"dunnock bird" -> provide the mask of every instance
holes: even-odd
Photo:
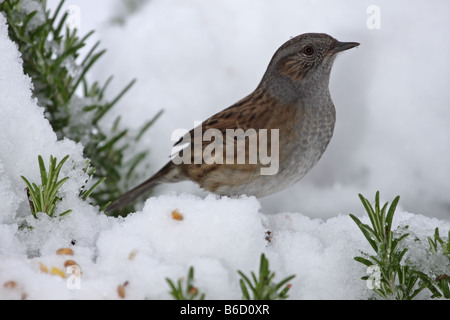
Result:
[[[285,43],[275,52],[259,85],[252,93],[228,108],[214,115],[192,130],[175,145],[184,145],[188,140],[188,145],[152,177],[117,199],[106,209],[110,212],[124,207],[160,183],[178,182],[188,180],[196,182],[201,188],[220,195],[233,196],[245,194],[261,197],[283,190],[300,180],[318,161],[327,147],[333,134],[335,123],[335,110],[329,91],[329,80],[331,69],[337,53],[358,46],[357,42],[340,42],[327,34],[307,33],[293,38]],[[263,143],[267,143],[267,153],[278,156],[274,160],[275,173],[263,174],[262,168],[268,168],[268,163],[259,159],[242,163],[238,158],[240,151],[249,159],[251,151],[250,140],[264,129],[276,133],[275,138],[272,134],[264,139],[258,137],[260,151]],[[215,139],[223,148],[215,148],[215,155],[208,159],[202,154],[213,139],[204,139],[204,134],[210,129],[215,129]],[[217,133],[227,136],[229,129],[236,129],[234,138],[220,140]],[[231,155],[221,155],[219,151],[227,150],[230,145],[238,151]],[[194,145],[198,138],[202,139],[200,144]]]

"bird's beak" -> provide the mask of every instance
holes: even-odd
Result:
[[[360,43],[356,42],[340,42],[338,41],[335,45],[333,49],[331,50],[335,52],[335,53],[347,50],[360,45]]]

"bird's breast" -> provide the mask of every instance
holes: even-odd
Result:
[[[280,131],[280,148],[279,152],[280,158],[279,171],[277,180],[282,181],[282,185],[290,185],[301,179],[320,159],[327,147],[333,135],[335,123],[335,110],[333,104],[330,104],[318,106],[317,108],[311,108],[304,106],[300,106],[294,116],[295,121],[288,122],[290,125],[284,127]]]

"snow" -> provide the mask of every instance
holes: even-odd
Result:
[[[385,202],[401,194],[400,206],[394,217],[394,227],[407,225],[413,234],[405,241],[411,249],[407,257],[426,269],[430,263],[426,258],[427,236],[432,236],[436,227],[446,236],[450,227],[448,190],[450,133],[447,125],[450,77],[448,55],[450,43],[440,40],[447,39],[450,21],[446,17],[450,3],[436,0],[431,8],[422,2],[400,1],[377,1],[381,14],[381,30],[369,30],[366,25],[368,2],[294,1],[222,1],[141,1],[139,11],[124,13],[122,1],[76,1],[81,10],[81,33],[97,28],[96,37],[108,51],[90,75],[94,79],[105,79],[111,74],[116,75],[108,93],[112,97],[134,77],[139,80],[102,125],[111,125],[108,121],[121,114],[124,127],[137,128],[162,108],[166,111],[140,142],[140,149],[151,148],[149,167],[141,166],[142,180],[164,164],[170,154],[172,130],[192,127],[195,120],[202,120],[236,101],[255,88],[274,51],[291,36],[310,31],[327,32],[340,40],[361,42],[361,47],[342,54],[336,61],[330,85],[338,116],[335,136],[321,161],[301,182],[289,189],[264,199],[244,197],[233,199],[208,195],[189,183],[163,186],[140,210],[125,218],[108,218],[77,196],[87,177],[83,170],[82,145],[66,139],[59,141],[31,93],[31,79],[24,74],[17,46],[8,39],[5,19],[0,15],[0,185],[0,299],[120,299],[117,288],[123,285],[126,299],[171,299],[165,278],[178,279],[186,276],[189,266],[195,266],[195,285],[210,299],[241,299],[237,269],[247,274],[257,270],[260,254],[265,253],[278,280],[295,273],[289,293],[291,299],[368,299],[372,294],[360,277],[366,274],[366,268],[352,259],[362,252],[372,253],[370,246],[348,214],[352,213],[369,222],[356,194],[361,193],[371,200],[378,188]],[[61,189],[63,199],[58,206],[59,212],[73,209],[67,216],[54,219],[40,213],[38,220],[31,216],[21,174],[31,181],[39,181],[38,154],[47,162],[51,154],[59,159],[71,155],[60,174],[71,177]],[[77,277],[65,266],[72,259],[81,270],[81,277]],[[56,254],[60,248],[72,248],[73,255]],[[173,219],[174,210],[182,215],[182,220]],[[119,16],[124,23],[110,23]],[[48,1],[54,7],[57,1]]]

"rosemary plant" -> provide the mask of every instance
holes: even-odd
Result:
[[[146,151],[126,157],[125,150],[130,150],[132,145],[138,142],[141,136],[162,113],[161,110],[135,134],[126,129],[119,129],[120,118],[116,119],[111,130],[106,130],[99,124],[104,117],[133,85],[135,80],[130,81],[112,100],[105,99],[105,92],[112,80],[112,76],[103,84],[88,82],[87,75],[95,63],[102,57],[106,50],[98,50],[99,42],[92,46],[84,57],[80,55],[80,51],[86,44],[93,31],[81,37],[76,28],[70,28],[68,22],[68,13],[62,10],[64,0],[60,1],[54,13],[47,9],[46,0],[5,0],[0,2],[0,11],[7,19],[9,29],[9,36],[17,45],[22,55],[24,72],[31,77],[34,85],[33,93],[40,106],[44,107],[46,116],[59,139],[68,138],[83,144],[85,156],[96,169],[93,174],[96,179],[107,178],[102,185],[90,194],[96,205],[106,204],[120,195],[134,183],[134,169],[148,156]],[[128,212],[134,209],[128,207]]]
[[[369,217],[371,225],[364,224],[355,215],[350,215],[361,231],[373,249],[375,254],[355,257],[354,259],[368,267],[368,271],[375,271],[374,274],[362,277],[363,280],[369,281],[368,285],[380,298],[389,299],[410,300],[414,298],[423,290],[427,288],[432,293],[431,298],[450,298],[449,281],[450,277],[446,274],[440,275],[434,279],[432,277],[417,269],[415,265],[412,265],[405,261],[404,257],[409,248],[401,248],[400,243],[410,235],[404,231],[408,229],[408,226],[394,233],[392,230],[392,221],[400,196],[395,197],[388,209],[389,202],[380,207],[380,195],[377,191],[375,198],[375,204],[373,207],[369,201],[361,195],[359,195],[361,201]],[[448,255],[450,244],[450,240],[446,243],[440,238],[438,229],[436,229],[434,238],[428,238],[431,254],[436,254],[440,247]]]
[[[36,219],[37,217],[37,213],[40,212],[46,213],[48,216],[53,217],[55,212],[55,206],[61,199],[58,193],[61,186],[69,179],[68,176],[58,181],[60,170],[69,157],[67,154],[58,164],[56,157],[50,156],[48,172],[41,156],[38,156],[41,180],[41,185],[38,186],[36,183],[31,183],[23,176],[21,176],[27,186],[27,192],[29,196],[29,201],[31,212]],[[62,216],[71,212],[73,210],[68,210],[58,215]]]
[[[278,283],[274,283],[273,280],[275,276],[275,273],[270,271],[269,266],[269,262],[263,253],[260,259],[259,275],[257,276],[251,271],[251,279],[244,274],[243,272],[239,271],[238,272],[241,277],[240,282],[241,289],[243,293],[243,300],[271,300],[284,299],[289,298],[287,294],[291,286],[288,282],[296,276],[294,275],[287,277]]]
[[[171,289],[170,293],[175,300],[204,300],[205,294],[199,292],[197,288],[193,285],[194,279],[194,268],[190,266],[188,273],[186,284],[183,287],[183,283],[182,279],[179,279],[176,284],[171,279],[167,278],[166,279]]]

